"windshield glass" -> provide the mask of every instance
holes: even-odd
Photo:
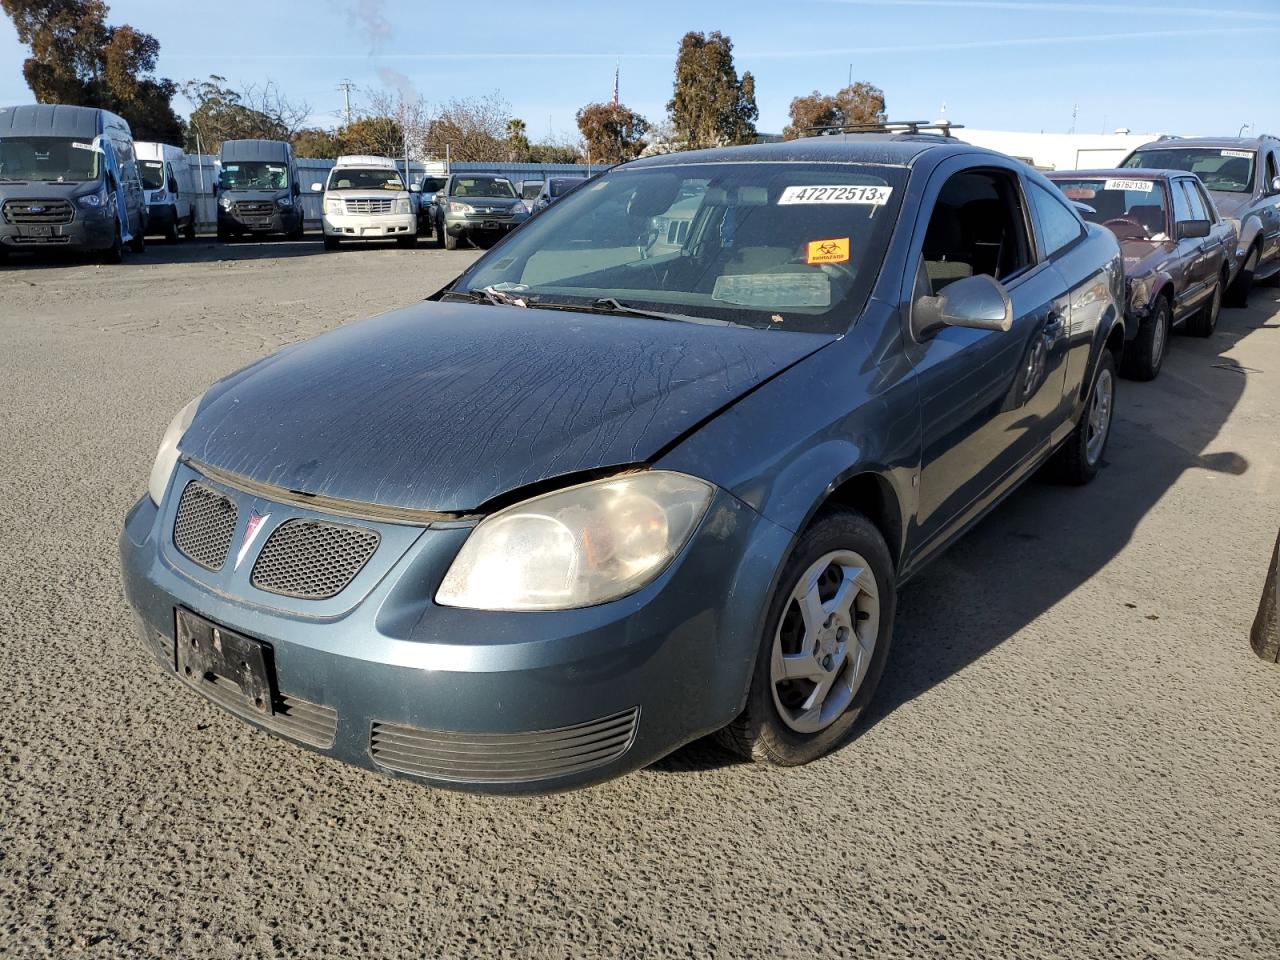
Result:
[[[330,172],[327,190],[345,190],[349,189],[402,191],[405,187],[397,171],[385,169],[336,168]]]
[[[423,194],[435,193],[442,189],[447,179],[443,177],[424,177],[420,189]]]
[[[542,181],[524,181],[521,187],[521,195],[523,199],[534,199],[540,194],[544,184]]]
[[[1122,164],[1126,168],[1172,169],[1196,173],[1208,190],[1238,193],[1251,193],[1253,189],[1255,152],[1250,150],[1207,148],[1157,148],[1137,151]]]
[[[453,180],[452,196],[463,197],[487,197],[512,198],[516,196],[513,185],[506,178],[483,176],[475,177],[458,177]]]
[[[253,161],[233,162],[223,163],[220,178],[220,188],[225,191],[262,189],[283,190],[288,186],[288,167],[282,163]]]
[[[97,179],[100,173],[100,154],[91,143],[64,138],[48,137],[7,137],[0,140],[0,178],[15,180],[35,180],[71,182]]]
[[[680,164],[676,166],[615,171],[574,192],[530,222],[461,277],[453,289],[468,292],[489,287],[527,299],[530,304],[590,305],[611,297],[629,306],[720,320],[766,329],[838,332],[847,330],[861,309],[877,275],[899,207],[906,172],[899,168],[857,164]]]
[[[549,184],[549,192],[552,197],[558,198],[569,192],[584,182],[582,179],[552,179]]]
[[[159,161],[150,161],[144,160],[139,162],[139,171],[143,186],[148,190],[157,190],[163,188],[165,184],[163,163]]]
[[[1087,207],[1093,212],[1081,209],[1081,214],[1086,220],[1107,227],[1120,239],[1136,239],[1156,241],[1168,241],[1166,196],[1162,183],[1148,179],[1099,178],[1095,179],[1060,179],[1055,177],[1054,182],[1067,198]]]

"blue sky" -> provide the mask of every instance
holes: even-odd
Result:
[[[833,93],[852,76],[884,88],[891,118],[934,119],[945,101],[950,119],[976,127],[1065,132],[1074,125],[1082,133],[1127,126],[1136,132],[1233,133],[1244,123],[1280,134],[1280,2],[1271,0],[1179,0],[1157,3],[1003,0],[742,0],[731,3],[646,0],[642,2],[404,3],[393,0],[315,0],[303,5],[226,0],[200,5],[149,0],[115,0],[109,20],[151,32],[162,43],[158,72],[179,81],[219,72],[236,84],[275,80],[291,97],[309,102],[316,123],[334,125],[343,100],[335,85],[346,78],[363,88],[404,87],[432,101],[499,91],[528,124],[532,139],[571,133],[577,107],[611,95],[615,61],[620,65],[622,101],[653,120],[666,112],[678,39],[688,30],[720,30],[734,39],[737,68],[755,73],[761,131],[781,131],[791,97],[817,89]],[[0,15],[0,104],[31,101],[20,71],[25,52],[7,18]]]

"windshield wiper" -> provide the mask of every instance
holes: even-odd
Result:
[[[719,326],[742,326],[731,321],[693,315],[649,310],[627,305],[612,297],[604,297],[595,300],[585,307],[578,307],[596,312],[642,317],[672,322],[680,322]],[[545,306],[540,301],[537,306]]]
[[[485,288],[466,291],[449,289],[443,292],[442,297],[458,297],[476,303],[522,307],[529,307],[528,301],[490,286]]]

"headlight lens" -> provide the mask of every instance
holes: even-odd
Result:
[[[1130,309],[1141,309],[1148,304],[1150,292],[1149,283],[1146,278],[1136,278],[1130,281],[1128,295]]]
[[[157,203],[162,202],[168,199],[167,191],[163,189],[154,191],[151,195],[151,203]]]
[[[189,402],[177,413],[167,428],[163,437],[151,472],[148,491],[153,502],[158,506],[163,498],[179,456],[178,444],[193,420],[200,403],[203,398],[203,393]]]
[[[97,208],[103,206],[106,201],[104,192],[84,195],[76,199],[82,207],[89,208]]]
[[[230,210],[232,206],[232,202],[230,198],[225,196],[219,199],[219,204],[222,208],[226,210]]]
[[[399,214],[407,214],[412,213],[412,207],[410,199],[406,198],[398,199],[395,204],[395,212]]]
[[[324,202],[325,213],[340,215],[344,214],[345,210],[344,201],[340,198],[326,198]]]
[[[286,196],[277,198],[276,203],[282,208],[291,208],[293,204],[292,198]]]
[[[448,205],[449,211],[453,213],[468,214],[474,213],[474,208],[468,204],[454,201],[450,201]]]
[[[475,528],[456,557],[437,594],[436,601],[446,606],[505,611],[558,610],[589,606],[617,599],[639,589],[659,575],[684,546],[709,507],[714,488],[694,477],[668,471],[650,471],[594,482],[541,496],[490,515]]]

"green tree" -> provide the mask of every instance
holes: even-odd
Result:
[[[887,116],[883,90],[869,83],[858,82],[840,90],[834,95],[824,95],[815,90],[811,95],[793,98],[790,105],[790,124],[783,130],[784,140],[813,134],[815,128],[856,124],[885,122]]]
[[[23,75],[39,103],[60,103],[96,107],[116,112],[128,121],[137,139],[182,143],[184,128],[171,103],[178,87],[170,80],[153,76],[160,45],[154,37],[127,25],[111,26],[105,22],[110,8],[101,0],[0,0],[0,6],[13,22],[20,41],[30,47],[31,55],[23,63]]]
[[[531,146],[527,136],[527,125],[522,119],[512,118],[506,123],[506,142],[508,154],[507,159],[512,162],[527,162]]]
[[[341,154],[341,145],[338,135],[334,132],[318,128],[303,128],[293,134],[291,142],[295,155],[299,157],[327,159],[334,159]]]
[[[309,114],[309,107],[304,103],[293,103],[283,96],[276,85],[270,81],[261,85],[251,84],[239,90],[226,85],[226,77],[212,75],[205,81],[189,81],[183,85],[183,95],[195,105],[189,119],[187,145],[189,150],[201,149],[206,153],[216,153],[224,140],[245,139],[289,140]]]
[[[732,41],[716,30],[709,35],[691,31],[682,38],[676,64],[674,90],[668,109],[678,139],[696,148],[753,142],[756,134],[755,122],[758,118],[753,75],[747,71],[739,78],[732,56]]]
[[[647,146],[644,136],[650,128],[648,121],[641,115],[620,104],[592,103],[580,109],[576,115],[577,125],[586,143],[589,155],[593,162],[612,164],[620,163],[637,157]]]
[[[371,155],[397,158],[402,154],[404,147],[403,129],[396,119],[390,116],[370,115],[355,120],[339,128],[336,137],[341,153]]]
[[[584,162],[582,152],[575,144],[565,143],[544,142],[530,145],[527,162],[553,164],[567,164]]]

